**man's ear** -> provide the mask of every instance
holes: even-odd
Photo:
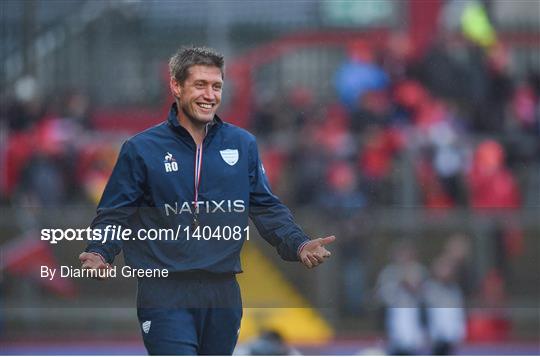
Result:
[[[181,86],[179,82],[173,77],[171,77],[170,80],[170,90],[174,97],[179,98],[181,94]]]

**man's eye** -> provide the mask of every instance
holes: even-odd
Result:
[[[216,85],[215,87],[214,85],[214,90],[219,91],[223,90],[222,89],[222,86],[220,85]]]

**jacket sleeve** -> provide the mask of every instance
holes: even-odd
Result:
[[[276,248],[282,259],[289,261],[298,261],[298,253],[305,243],[310,239],[295,222],[289,209],[272,193],[259,156],[256,141],[252,140],[249,151],[250,156],[249,160],[250,196],[249,215],[263,238]]]
[[[97,214],[90,226],[91,229],[99,229],[103,233],[108,225],[119,226],[123,229],[130,228],[128,220],[137,210],[140,204],[144,194],[144,187],[146,180],[146,176],[142,159],[137,155],[134,144],[127,140],[121,148],[119,156],[105,189],[97,209]],[[107,262],[112,263],[115,257],[122,249],[122,241],[107,239],[105,242],[101,241],[91,242],[84,251],[97,253],[101,255]]]

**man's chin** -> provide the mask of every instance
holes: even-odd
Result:
[[[197,115],[191,116],[192,120],[202,125],[205,125],[211,122],[212,122],[213,118],[214,118],[214,114],[210,114],[212,115]]]
[[[202,123],[202,122],[207,123],[211,122],[213,120],[215,113],[216,112],[208,113],[203,113],[197,112],[199,113],[194,113],[195,115],[196,120]]]
[[[211,122],[212,122],[212,121],[214,117],[213,113],[212,116],[210,116],[198,117],[197,120],[201,123],[207,124]]]

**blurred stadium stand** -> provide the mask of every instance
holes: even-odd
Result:
[[[462,286],[469,309],[469,338],[474,341],[533,341],[539,337],[540,223],[540,6],[536,1],[483,1],[492,25],[478,29],[478,14],[468,24],[463,17],[466,1],[276,1],[249,3],[237,1],[68,1],[4,0],[0,5],[1,190],[0,241],[0,300],[5,307],[0,313],[3,337],[93,334],[99,337],[118,330],[130,336],[138,333],[134,314],[128,308],[133,306],[134,281],[120,280],[112,282],[75,281],[70,285],[48,284],[31,276],[40,261],[56,260],[60,264],[75,265],[83,244],[39,245],[37,233],[41,227],[87,227],[122,141],[133,133],[162,121],[169,107],[166,60],[179,45],[204,44],[218,48],[226,55],[227,67],[222,117],[257,133],[267,173],[277,194],[288,204],[307,233],[320,236],[335,233],[338,237],[331,262],[314,273],[281,262],[261,240],[251,242],[295,287],[290,308],[316,308],[340,338],[377,338],[383,334],[374,290],[378,274],[388,262],[396,242],[411,241],[418,251],[418,260],[427,266],[442,252],[450,236],[465,235],[471,249],[463,264]],[[29,244],[40,259],[25,256]],[[115,308],[116,313],[99,312],[101,306]],[[344,83],[358,75],[359,83]],[[246,307],[261,307],[259,299]],[[264,307],[273,307],[275,302],[263,302]],[[352,103],[344,94],[354,94]],[[304,296],[300,304],[295,294]]]

